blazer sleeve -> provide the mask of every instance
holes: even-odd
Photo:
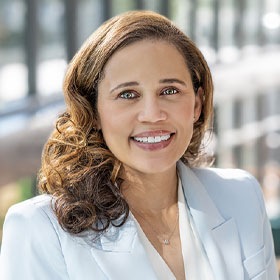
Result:
[[[260,203],[261,210],[263,214],[263,235],[265,250],[266,272],[267,270],[267,279],[275,279],[275,280],[279,279],[278,272],[275,255],[273,238],[272,234],[271,227],[267,214],[263,195],[261,188],[257,180],[251,175],[249,175],[251,180],[251,181],[255,187],[256,188],[254,188]]]
[[[2,244],[0,258],[0,279],[7,280],[16,280],[20,279],[37,280],[47,280],[51,279],[62,280],[69,280],[67,271],[59,240],[55,230],[47,214],[40,207],[36,207],[36,204],[27,204],[21,203],[11,207],[8,212],[4,223]]]

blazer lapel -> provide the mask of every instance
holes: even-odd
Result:
[[[233,218],[225,220],[218,210],[202,184],[194,173],[180,161],[177,165],[181,180],[186,201],[190,211],[195,228],[203,246],[216,279],[221,280],[227,279],[228,280],[244,279],[244,275],[241,256],[240,242],[235,222]]]
[[[130,216],[123,226],[119,228],[112,227],[104,234],[100,238],[99,248],[92,248],[91,251],[94,258],[106,276],[110,279],[131,280],[131,279],[140,280],[147,279],[156,280],[157,278],[155,273],[146,253],[144,248],[139,239],[136,226],[133,218]]]

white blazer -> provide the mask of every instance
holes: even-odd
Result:
[[[157,280],[156,276],[152,266],[140,241],[135,223],[131,218],[120,228],[111,227],[106,233],[92,241],[92,234],[86,234],[81,237],[70,235],[60,227],[50,205],[51,196],[47,195],[42,195],[13,206],[9,209],[5,220],[0,261],[0,280],[7,280],[98,280],[112,279],[125,280]],[[265,209],[262,193],[258,183],[251,175],[244,171],[231,169],[191,169],[185,166],[182,162],[178,162],[178,168],[187,202],[198,233],[215,276],[217,280],[278,280],[271,230]]]

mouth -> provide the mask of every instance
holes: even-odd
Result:
[[[157,144],[166,141],[167,141],[176,133],[172,133],[168,134],[160,135],[150,136],[136,137],[132,137],[130,138],[139,143],[148,144]]]

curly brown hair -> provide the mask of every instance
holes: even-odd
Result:
[[[119,175],[123,164],[111,153],[105,142],[102,134],[97,125],[98,114],[97,110],[98,84],[102,78],[104,66],[108,60],[117,50],[134,42],[146,39],[163,40],[174,45],[184,57],[190,72],[194,89],[196,94],[199,87],[203,88],[202,109],[199,120],[195,122],[193,135],[190,143],[181,160],[190,167],[196,165],[202,160],[201,143],[207,129],[212,125],[213,103],[213,85],[210,71],[204,57],[192,41],[177,27],[170,20],[154,12],[142,11],[133,11],[112,18],[99,27],[87,40],[73,58],[69,65],[64,82],[64,92],[67,109],[57,120],[56,127],[44,147],[42,158],[42,167],[39,173],[39,187],[42,192],[51,194],[54,199],[54,211],[62,228],[70,233],[76,234],[89,230],[102,233],[111,225],[120,226],[124,224],[129,214],[129,207],[121,192],[121,186],[122,180]]]

